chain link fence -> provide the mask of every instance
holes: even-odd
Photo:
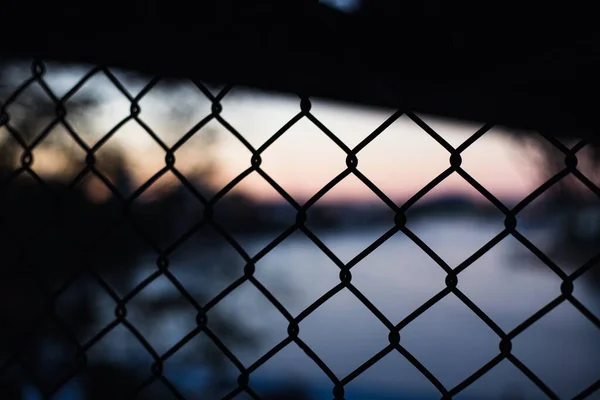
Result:
[[[197,336],[204,335],[237,370],[237,385],[222,398],[232,399],[244,392],[254,399],[262,398],[253,387],[253,372],[291,343],[295,343],[331,381],[332,397],[337,400],[345,397],[345,386],[391,352],[398,352],[436,388],[443,399],[453,398],[504,360],[508,360],[549,398],[560,398],[551,388],[552,384],[541,379],[511,351],[513,340],[562,303],[568,302],[599,329],[600,319],[574,296],[574,282],[600,261],[600,253],[568,274],[518,230],[519,214],[536,199],[567,176],[574,177],[599,197],[600,189],[578,169],[578,154],[587,145],[582,141],[570,148],[551,136],[543,138],[565,156],[562,169],[510,209],[461,167],[461,154],[491,129],[492,125],[486,124],[455,148],[418,116],[407,110],[399,110],[352,149],[311,113],[311,100],[307,97],[300,98],[298,113],[259,147],[253,147],[222,115],[222,101],[233,87],[227,85],[215,95],[200,83],[194,82],[211,104],[211,112],[172,145],[167,145],[140,117],[140,102],[161,79],[155,77],[135,97],[108,68],[94,67],[62,97],[57,96],[45,81],[45,63],[36,60],[31,66],[31,76],[17,87],[0,105],[0,124],[19,145],[20,165],[1,179],[0,188],[3,197],[18,177],[28,176],[47,190],[53,190],[32,168],[36,150],[55,126],[62,126],[85,153],[85,164],[68,186],[73,188],[90,174],[102,181],[119,203],[119,218],[106,232],[125,222],[130,223],[136,235],[154,253],[156,269],[125,295],[119,294],[106,279],[89,265],[89,260],[82,258],[77,262],[79,269],[63,279],[55,289],[49,290],[42,281],[36,288],[43,298],[36,314],[19,316],[27,322],[27,330],[20,331],[18,345],[11,346],[0,368],[0,377],[9,378],[11,369],[20,364],[29,380],[35,381],[35,373],[22,361],[42,324],[50,319],[77,350],[61,379],[37,386],[45,398],[50,398],[88,367],[87,353],[117,326],[125,327],[153,358],[142,383],[129,392],[119,394],[125,398],[134,398],[148,386],[159,383],[178,399],[186,398],[165,372],[172,357]],[[554,299],[510,331],[505,331],[459,288],[461,273],[509,235],[522,244],[563,281]],[[504,230],[453,269],[407,226],[407,211],[451,174],[458,174],[504,215]],[[402,331],[446,296],[455,296],[497,335],[498,345],[497,355],[454,387],[446,387],[402,342]],[[352,269],[396,233],[405,235],[433,260],[446,275],[445,287],[401,321],[391,321],[353,284]],[[394,122],[404,114],[448,152],[448,167],[406,202],[398,205],[360,171],[360,153]],[[346,288],[389,330],[389,344],[346,376],[337,376],[312,348],[301,339],[302,322],[332,297]],[[308,211],[336,185],[350,175],[357,178],[393,211],[393,227],[348,262],[342,262],[306,224]],[[298,202],[261,168],[261,155],[289,129],[301,119],[310,121],[346,154],[346,168],[302,205]],[[256,263],[296,231],[305,234],[339,269],[339,283],[297,315],[291,314],[255,275]],[[252,284],[288,321],[287,337],[249,365],[245,365],[224,342],[212,324],[209,311],[244,283]],[[247,176],[253,172],[258,174],[296,210],[296,220],[253,257],[238,242],[214,212],[214,207]],[[196,232],[208,226],[232,246],[244,263],[243,273],[217,295],[201,303],[170,270],[171,255]],[[179,149],[210,121],[216,121],[252,153],[247,168],[219,191],[208,197],[179,170],[176,160]],[[159,277],[167,278],[184,300],[195,309],[195,327],[182,339],[165,352],[158,352],[128,318],[128,305]],[[164,151],[164,167],[130,194],[126,196],[96,165],[96,153],[127,122],[136,122]],[[203,209],[203,217],[184,233],[168,243],[159,245],[132,216],[132,203],[167,173],[172,173]],[[130,114],[94,144],[88,144],[67,120],[67,102],[94,76],[103,73],[130,102]],[[83,343],[55,313],[55,306],[70,286],[84,275],[94,280],[110,297],[115,305],[113,320]],[[39,85],[54,107],[52,121],[31,140],[26,140],[15,125],[9,108],[29,86]],[[12,270],[22,270],[29,280],[40,280],[35,271],[28,272],[27,254],[37,250],[30,245],[42,232],[27,232],[25,241],[10,232],[3,232],[17,253],[15,265],[6,265],[2,274],[7,274]],[[71,211],[59,198],[45,209],[47,219],[45,229],[61,229],[61,216]],[[597,381],[576,395],[575,399],[585,399],[600,388],[600,370]],[[90,246],[76,250],[83,253],[112,246],[100,237]],[[69,238],[74,249],[81,242],[76,234]],[[23,308],[16,313],[26,313]]]

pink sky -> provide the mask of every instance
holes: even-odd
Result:
[[[377,138],[358,153],[358,169],[392,199],[401,199],[410,197],[449,166],[449,153],[407,117],[403,116],[389,127]],[[308,119],[303,118],[262,154],[262,169],[299,201],[309,198],[345,168],[345,153]],[[498,128],[494,128],[462,153],[463,168],[497,197],[523,197],[540,183],[530,154]],[[301,110],[297,96],[274,95],[235,89],[222,100],[223,109],[222,116],[257,149],[282,126]],[[142,100],[140,117],[170,145],[197,122],[210,113],[210,103],[195,87],[170,95],[152,91]],[[393,110],[384,110],[313,100],[311,113],[351,148],[355,146],[393,114]],[[139,180],[145,180],[164,165],[164,152],[140,126],[133,122],[124,126],[109,142],[120,143],[133,150],[129,154]],[[223,186],[250,165],[251,153],[215,120],[203,129],[211,129],[219,135],[213,154],[219,167],[215,182],[219,186]],[[129,102],[100,74],[94,87],[102,88],[110,101],[103,106],[95,129],[100,137],[129,113]],[[480,128],[481,124],[458,123],[420,116],[455,148]],[[373,193],[354,176],[350,176],[333,189],[323,200],[354,200],[367,201],[375,199]],[[281,198],[259,175],[253,174],[240,183],[238,188],[260,200],[275,200]],[[431,195],[451,192],[478,195],[460,176],[454,174],[432,191]],[[198,160],[199,155],[193,139],[176,152],[177,166],[184,169]],[[174,122],[166,119],[165,104],[179,104],[190,106],[194,111],[187,121]]]
[[[449,153],[425,132],[404,115],[358,153],[358,169],[391,198],[406,198],[414,194],[449,166]],[[302,119],[263,153],[261,167],[288,192],[298,199],[307,199],[346,168],[344,152],[308,119]],[[498,128],[491,130],[462,154],[464,169],[495,195],[502,197],[522,197],[531,191],[539,182],[524,150]],[[293,97],[252,96],[247,94],[224,105],[223,116],[257,148],[299,111],[299,101]],[[382,110],[313,101],[312,113],[350,148],[354,147],[394,113],[390,110]],[[230,134],[223,132],[217,153],[222,165],[220,176],[221,182],[227,182],[250,164],[250,153]],[[455,148],[479,128],[479,124],[452,123],[424,117],[427,123]],[[370,200],[376,197],[357,177],[349,176],[334,188],[323,200],[338,200],[343,199]],[[268,186],[260,176],[254,175],[241,182],[240,187],[260,199],[270,200],[279,198],[278,194]],[[462,177],[454,174],[441,183],[431,194],[455,192],[478,195]]]
[[[449,166],[450,153],[407,117],[403,116],[358,153],[358,169],[390,197],[396,199],[410,197]],[[261,168],[300,202],[310,197],[346,168],[345,153],[312,122],[304,118],[286,132],[262,154]],[[462,153],[463,168],[497,197],[523,197],[539,183],[529,156],[518,143],[511,139],[499,128],[494,128]],[[222,116],[256,148],[260,146],[299,111],[299,100],[292,96],[276,96],[245,92],[237,92],[224,100]],[[355,146],[393,114],[393,110],[384,110],[330,103],[314,100],[311,113],[351,148]],[[218,140],[213,152],[219,167],[215,182],[222,187],[250,165],[251,153],[231,134],[213,120],[203,129],[212,129],[218,133]],[[131,156],[142,180],[164,165],[164,153],[142,129],[133,125],[124,127],[119,137],[138,150]],[[438,120],[424,116],[420,116],[455,148],[479,129],[481,125]],[[372,192],[354,176],[349,176],[324,197],[324,201],[347,200],[369,201],[375,198]],[[238,188],[260,200],[276,200],[281,198],[258,174],[254,173],[240,183]],[[464,179],[454,173],[433,191],[432,195],[451,192],[470,194],[480,197]],[[195,161],[198,156],[193,140],[176,152],[177,165],[182,167]],[[152,125],[158,132],[173,131],[172,143],[184,132],[188,126],[175,128],[160,120]],[[198,120],[208,112],[207,106],[199,109]],[[141,118],[152,119],[148,114]],[[195,123],[190,121],[189,128]]]

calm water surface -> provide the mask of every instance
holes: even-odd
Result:
[[[560,294],[560,279],[533,256],[514,238],[508,237],[458,275],[458,288],[502,329],[509,332]],[[600,331],[568,302],[564,302],[513,340],[512,353],[562,398],[570,398],[600,378]],[[499,337],[454,295],[450,294],[406,326],[401,332],[401,344],[449,389],[458,384],[497,355]],[[365,296],[395,325],[445,287],[445,272],[409,238],[399,232],[352,269],[352,284]],[[300,323],[300,336],[341,380],[388,345],[388,330],[349,290],[343,289]],[[317,246],[300,232],[285,240],[256,264],[256,278],[295,316],[339,283],[339,269]],[[259,330],[264,340],[249,352],[234,342],[227,343],[246,367],[287,336],[287,321],[250,283],[244,283],[216,307],[222,312],[231,313],[240,319],[240,325]],[[410,228],[453,268],[503,230],[503,223],[461,219],[419,223]],[[394,351],[347,385],[347,398],[352,399],[352,391],[374,388],[384,392],[409,393],[439,399],[439,393],[427,379],[401,355]],[[514,393],[532,399],[545,397],[513,364],[505,360],[460,394],[466,398],[511,398]],[[253,373],[253,379],[298,379],[312,385],[328,387],[332,384],[314,362],[292,343]],[[349,261],[385,232],[389,226],[354,232],[317,233],[318,237],[344,262]],[[194,327],[193,314],[171,315],[145,331],[159,352],[165,351]],[[190,288],[196,287],[216,295],[228,282],[203,282],[195,271],[200,261],[194,258],[172,266],[174,273]],[[599,289],[582,281],[575,283],[575,295],[591,312],[600,313]],[[239,239],[251,255],[261,250],[273,237],[257,237]],[[170,289],[169,281],[163,280],[144,289],[143,296],[155,296]],[[532,242],[543,247],[548,245],[543,233],[528,229],[521,232]],[[140,268],[140,276],[148,274],[149,268]]]

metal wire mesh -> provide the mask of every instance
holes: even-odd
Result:
[[[544,138],[565,155],[565,167],[512,208],[507,207],[461,167],[461,154],[491,129],[492,125],[486,124],[456,148],[451,145],[419,117],[407,110],[398,111],[351,149],[311,113],[311,100],[307,97],[301,97],[298,113],[258,148],[254,147],[223,118],[221,102],[233,87],[227,85],[215,96],[200,83],[194,82],[212,104],[212,111],[170,147],[140,118],[140,101],[161,79],[153,79],[134,97],[109,69],[98,67],[92,69],[62,97],[57,97],[45,81],[45,64],[38,60],[32,64],[31,77],[22,83],[0,107],[0,127],[4,127],[22,148],[21,165],[0,183],[0,190],[4,191],[19,175],[29,175],[43,187],[46,183],[31,169],[34,151],[54,126],[62,125],[86,155],[85,166],[70,183],[71,188],[90,174],[100,179],[119,201],[122,207],[121,217],[114,227],[129,219],[131,204],[168,171],[173,173],[204,209],[203,218],[165,247],[157,245],[135,221],[130,221],[141,239],[151,246],[156,256],[156,270],[124,296],[120,296],[102,276],[86,266],[86,260],[82,257],[81,270],[64,281],[59,289],[44,294],[44,312],[35,316],[30,336],[23,338],[23,344],[0,368],[0,377],[17,362],[41,322],[47,319],[53,319],[78,350],[74,366],[68,375],[45,390],[43,395],[50,397],[87,366],[86,352],[120,324],[133,334],[154,360],[146,380],[132,393],[123,393],[124,398],[131,398],[151,384],[159,381],[178,398],[186,398],[163,373],[167,361],[197,335],[206,335],[239,371],[238,386],[223,398],[231,399],[244,392],[256,399],[261,398],[252,386],[252,373],[292,342],[306,353],[331,381],[332,394],[335,399],[344,399],[344,387],[388,354],[397,351],[430,381],[444,400],[458,394],[504,360],[508,360],[550,398],[559,398],[551,388],[511,352],[513,339],[562,303],[569,302],[599,329],[600,320],[573,295],[573,283],[600,260],[599,253],[569,275],[518,231],[517,216],[539,196],[568,175],[572,175],[599,197],[600,189],[577,168],[577,154],[586,144],[581,142],[570,148],[550,136]],[[554,299],[510,331],[505,331],[458,288],[460,274],[501,241],[510,236],[520,242],[563,281]],[[416,203],[451,174],[458,174],[482,195],[504,215],[504,229],[455,268],[451,267],[407,226],[406,212]],[[455,296],[498,336],[498,354],[455,387],[446,387],[402,343],[402,330],[446,296]],[[352,283],[352,268],[399,231],[409,238],[446,273],[445,287],[401,321],[391,321]],[[360,152],[404,114],[448,152],[449,166],[406,202],[399,206],[363,174],[359,167]],[[389,344],[346,376],[337,376],[310,346],[298,336],[305,319],[342,289],[348,289],[389,331]],[[394,212],[394,226],[348,262],[342,262],[306,224],[308,210],[336,185],[350,175],[354,175]],[[261,168],[261,154],[302,118],[310,121],[346,154],[346,168],[303,204],[299,203]],[[339,283],[297,315],[292,315],[255,275],[255,264],[294,232],[303,232],[339,269]],[[246,281],[252,284],[288,321],[287,337],[250,365],[244,365],[212,329],[206,313]],[[257,173],[296,210],[296,221],[254,256],[250,256],[214,215],[214,206],[243,179],[253,172]],[[206,226],[211,227],[234,248],[245,263],[244,274],[211,300],[201,304],[186,290],[186,282],[179,281],[169,269],[170,256],[195,232]],[[210,121],[217,121],[252,153],[246,169],[211,198],[206,198],[178,169],[176,159],[178,149]],[[161,355],[127,318],[128,304],[150,284],[161,276],[166,278],[196,310],[196,328]],[[95,166],[95,154],[120,127],[131,121],[137,122],[164,151],[165,158],[164,167],[127,197]],[[67,114],[66,102],[75,95],[89,79],[103,73],[130,102],[130,114],[93,145],[88,145],[65,118]],[[91,276],[116,303],[114,320],[85,343],[80,343],[53,311],[57,299],[83,274]],[[38,83],[55,106],[55,119],[29,144],[11,123],[8,107],[30,86]],[[600,389],[600,378],[573,398],[585,398]],[[49,219],[47,226],[59,223],[58,217]],[[28,251],[25,244],[16,244],[24,254]],[[100,248],[104,245],[101,239],[92,244]],[[72,237],[72,245],[78,247],[78,238]],[[59,200],[55,205],[57,211],[63,206]]]

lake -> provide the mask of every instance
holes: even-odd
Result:
[[[507,333],[560,294],[560,279],[510,235],[458,275],[458,288]],[[600,378],[600,331],[568,302],[564,302],[512,340],[512,353],[551,388],[561,398],[571,398]],[[401,330],[401,344],[449,389],[457,385],[499,353],[499,337],[453,294],[449,294]],[[445,287],[445,271],[400,231],[352,268],[352,284],[395,325]],[[300,323],[299,337],[342,379],[388,345],[389,330],[348,290],[344,288]],[[303,233],[297,231],[256,263],[255,277],[295,316],[340,282],[338,267]],[[215,307],[215,312],[232,313],[237,319],[236,326],[244,326],[261,332],[262,341],[249,351],[234,341],[223,340],[247,367],[287,336],[287,321],[250,282],[245,282]],[[451,266],[455,267],[504,229],[502,221],[448,218],[422,221],[409,227]],[[393,351],[346,386],[346,399],[364,399],[366,393],[406,396],[401,398],[440,398],[439,391],[398,352]],[[254,372],[249,382],[280,382],[296,380],[331,396],[332,385],[328,378],[293,342]],[[546,398],[544,394],[509,361],[505,360],[459,394],[456,398],[527,399]],[[195,327],[194,312],[171,314],[147,327],[132,311],[127,316],[148,338],[159,353],[164,352]],[[344,262],[348,262],[391,227],[380,226],[362,230],[338,232],[316,232],[317,236]],[[198,288],[215,296],[228,282],[205,282],[197,271],[201,264],[219,258],[208,252],[171,263],[171,271],[191,290]],[[99,351],[110,346],[113,359],[131,358],[130,334],[123,330],[98,344]],[[575,282],[574,296],[597,316],[600,310],[599,289],[583,280]],[[275,235],[238,238],[250,255],[257,254]],[[141,292],[140,297],[161,296],[174,289],[165,278],[160,278]],[[532,228],[519,228],[521,233],[542,249],[550,245],[547,232]],[[140,267],[138,279],[149,274],[154,267]],[[175,365],[177,357],[185,358],[186,346],[169,361]],[[244,262],[234,257],[231,261],[240,272]]]

